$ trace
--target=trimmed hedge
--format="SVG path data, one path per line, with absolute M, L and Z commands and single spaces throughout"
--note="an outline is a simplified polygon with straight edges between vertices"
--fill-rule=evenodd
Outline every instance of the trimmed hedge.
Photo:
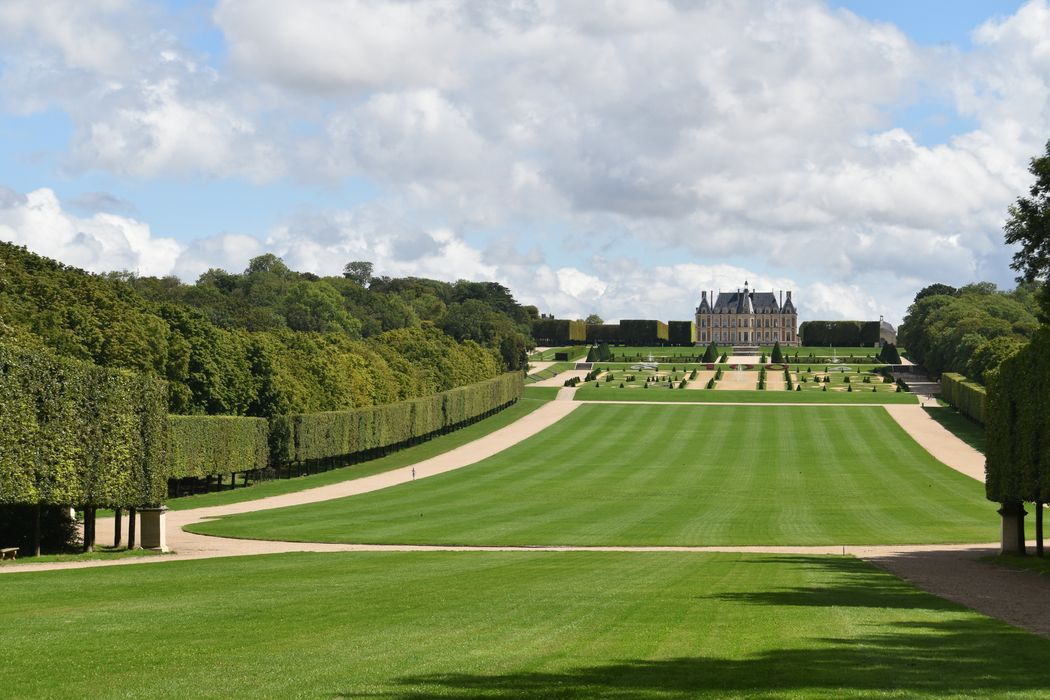
M 536 344 L 554 346 L 585 342 L 587 338 L 587 325 L 582 321 L 576 321 L 564 319 L 534 319 L 532 323 L 532 336 Z
M 621 320 L 620 327 L 623 344 L 630 346 L 647 346 L 666 345 L 669 339 L 668 332 L 668 324 L 657 320 Z
M 997 371 L 992 373 L 987 400 L 986 492 L 988 499 L 997 502 L 1020 501 L 1050 502 L 1050 424 L 1046 418 L 1050 413 L 1050 356 L 1045 352 L 1046 342 L 1050 342 L 1050 328 L 1037 331 L 1030 345 L 1002 363 Z
M 226 416 L 169 416 L 169 478 L 202 477 L 235 473 L 266 468 L 269 452 L 268 436 L 269 434 L 267 419 Z
M 944 373 L 941 377 L 942 398 L 954 407 L 961 413 L 982 424 L 986 423 L 986 411 L 987 393 L 985 387 L 957 373 Z
M 340 457 L 383 449 L 426 437 L 471 421 L 517 400 L 522 395 L 523 381 L 521 373 L 511 372 L 489 380 L 457 388 L 432 396 L 395 403 L 343 411 L 281 416 L 272 420 L 270 434 L 270 450 L 273 461 L 279 463 L 302 462 Z
M 872 347 L 880 341 L 880 323 L 876 321 L 806 321 L 799 326 L 799 335 L 804 346 Z
M 695 321 L 670 321 L 667 323 L 668 333 L 668 341 L 670 345 L 681 346 L 695 346 L 697 338 Z
M 894 343 L 887 343 L 880 352 L 877 359 L 888 364 L 892 364 L 894 365 L 901 364 L 901 357 Z
M 0 344 L 0 503 L 129 507 L 160 503 L 165 494 L 167 465 L 167 389 L 164 381 L 126 371 L 105 369 L 92 364 L 57 357 L 47 352 Z
M 620 324 L 586 324 L 586 342 L 590 344 L 602 343 L 611 344 L 623 344 L 623 339 Z

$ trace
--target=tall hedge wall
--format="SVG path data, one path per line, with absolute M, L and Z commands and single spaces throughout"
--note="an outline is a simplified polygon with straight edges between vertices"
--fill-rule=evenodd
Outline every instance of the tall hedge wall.
M 986 407 L 987 395 L 985 387 L 975 382 L 968 380 L 965 376 L 954 373 L 943 373 L 941 377 L 942 398 L 962 413 L 982 424 L 986 424 Z
M 582 321 L 576 321 L 564 319 L 534 319 L 532 323 L 532 335 L 535 342 L 542 345 L 565 345 L 575 343 L 584 343 L 587 339 L 587 324 Z
M 695 322 L 691 321 L 670 321 L 667 323 L 668 333 L 668 341 L 670 345 L 685 346 L 692 346 L 696 344 L 697 336 Z
M 999 502 L 1016 501 L 1033 501 L 1050 502 L 1050 424 L 1047 419 L 1050 414 L 1050 357 L 1044 349 L 1050 340 L 1050 329 L 1038 331 L 1030 345 L 1002 363 L 997 372 L 992 373 L 987 400 L 986 491 L 988 499 Z
M 272 420 L 270 440 L 272 458 L 278 463 L 299 462 L 344 456 L 397 445 L 468 421 L 520 398 L 523 386 L 523 376 L 513 371 L 487 381 L 452 389 L 442 393 L 418 399 L 345 411 L 282 416 Z
M 620 324 L 586 324 L 586 340 L 588 344 L 600 343 L 615 344 L 620 344 L 624 342 Z
M 880 338 L 880 323 L 876 321 L 804 321 L 799 328 L 799 335 L 804 346 L 871 347 L 878 343 Z
M 30 350 L 0 343 L 0 504 L 28 504 L 111 506 L 136 506 L 159 503 L 165 494 L 167 466 L 166 445 L 167 389 L 163 381 L 123 371 L 105 369 L 92 364 L 59 358 L 45 351 Z
M 668 343 L 668 324 L 655 320 L 620 320 L 620 325 L 622 341 L 625 345 L 634 346 L 664 345 Z
M 226 416 L 169 416 L 169 478 L 202 477 L 248 471 L 266 467 L 269 452 L 268 441 L 268 424 L 267 419 Z

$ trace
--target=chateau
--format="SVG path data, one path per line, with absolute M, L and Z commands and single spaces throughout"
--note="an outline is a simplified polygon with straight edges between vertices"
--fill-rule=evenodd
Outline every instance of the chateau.
M 764 292 L 750 291 L 746 280 L 744 288 L 735 292 L 719 292 L 716 300 L 713 292 L 703 291 L 700 303 L 696 310 L 697 345 L 706 345 L 712 341 L 722 345 L 748 346 L 769 345 L 779 341 L 782 346 L 798 346 L 797 323 L 797 312 L 792 301 L 792 292 L 781 293 L 780 302 L 774 292 Z

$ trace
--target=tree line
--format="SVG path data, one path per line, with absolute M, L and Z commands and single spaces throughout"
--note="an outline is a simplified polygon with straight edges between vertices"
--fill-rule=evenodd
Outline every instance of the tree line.
M 984 384 L 989 373 L 1028 343 L 1039 326 L 1038 282 L 1021 282 L 1013 291 L 1000 291 L 993 283 L 981 282 L 957 288 L 939 283 L 928 286 L 918 292 L 899 329 L 898 336 L 901 346 L 906 348 L 911 359 L 936 376 L 944 372 L 957 372 Z
M 342 277 L 322 277 L 290 270 L 278 257 L 266 254 L 253 259 L 241 274 L 211 269 L 190 285 L 173 278 L 140 277 L 127 273 L 91 274 L 0 242 L 0 337 L 26 347 L 48 348 L 63 356 L 107 367 L 133 370 L 167 381 L 170 413 L 271 417 L 291 413 L 350 409 L 426 396 L 524 368 L 529 341 L 529 312 L 500 284 L 462 281 L 451 283 L 415 278 L 372 277 L 369 263 L 351 262 Z

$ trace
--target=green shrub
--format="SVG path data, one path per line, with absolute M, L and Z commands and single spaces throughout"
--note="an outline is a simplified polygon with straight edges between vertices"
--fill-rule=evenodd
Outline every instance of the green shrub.
M 714 378 L 710 378 L 706 385 L 706 389 L 714 389 L 715 385 L 715 380 Z
M 779 341 L 776 341 L 773 348 L 772 353 L 772 362 L 777 364 L 784 363 L 784 358 L 782 350 Z
M 707 347 L 703 356 L 702 362 L 707 363 L 714 363 L 718 358 L 718 349 L 713 340 Z
M 879 360 L 888 364 L 896 365 L 901 364 L 901 359 L 898 351 L 894 343 L 887 343 L 881 350 L 878 356 Z

